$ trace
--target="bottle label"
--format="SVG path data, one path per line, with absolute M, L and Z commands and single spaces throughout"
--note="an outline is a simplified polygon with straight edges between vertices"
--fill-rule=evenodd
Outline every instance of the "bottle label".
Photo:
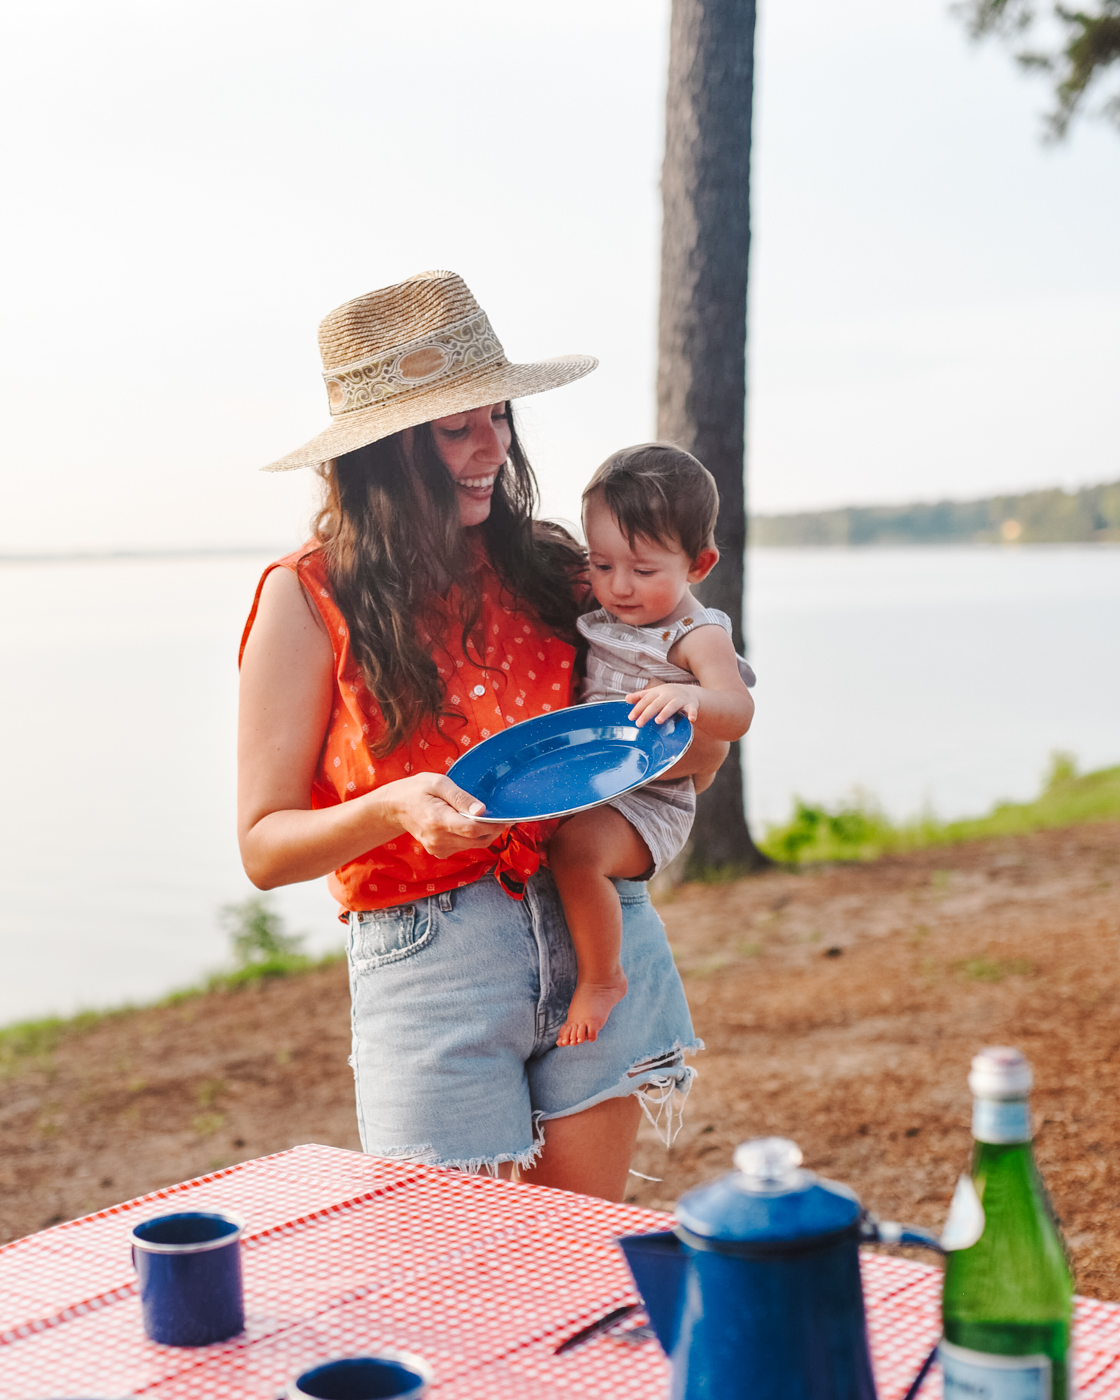
M 1027 1099 L 1001 1100 L 975 1098 L 973 1110 L 972 1135 L 975 1140 L 991 1144 L 1005 1144 L 1027 1142 L 1033 1137 L 1029 1105 Z
M 1044 1355 L 1006 1356 L 979 1352 L 944 1341 L 939 1344 L 938 1357 L 942 1369 L 944 1400 L 1052 1400 L 1052 1369 L 1050 1359 Z
M 940 1239 L 941 1248 L 947 1253 L 969 1248 L 979 1241 L 985 1229 L 986 1219 L 983 1207 L 971 1177 L 963 1174 L 959 1179 L 951 1203 L 949 1212 Z

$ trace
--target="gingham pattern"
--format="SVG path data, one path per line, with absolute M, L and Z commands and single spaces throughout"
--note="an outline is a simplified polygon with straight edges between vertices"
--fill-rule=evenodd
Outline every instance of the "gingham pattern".
M 563 1396 L 658 1400 L 665 1394 L 668 1367 L 656 1343 L 630 1335 L 643 1316 L 558 1358 L 552 1354 L 559 1341 L 635 1295 L 613 1237 L 667 1225 L 663 1214 L 572 1195 L 376 1159 L 332 1148 L 305 1146 L 218 1172 L 0 1247 L 0 1397 L 17 1400 L 66 1395 L 140 1396 L 174 1400 L 274 1400 L 292 1373 L 329 1356 L 394 1347 L 423 1354 L 435 1368 L 438 1400 L 559 1400 Z M 248 1220 L 244 1253 L 248 1326 L 243 1336 L 208 1349 L 171 1349 L 144 1340 L 126 1236 L 137 1221 L 165 1210 L 202 1207 L 228 1208 Z M 926 1265 L 868 1255 L 862 1261 L 880 1400 L 898 1400 L 938 1334 L 939 1273 Z M 1094 1400 L 1120 1396 L 1120 1305 L 1079 1300 L 1077 1318 L 1079 1394 Z M 935 1372 L 923 1391 L 923 1400 L 941 1395 Z

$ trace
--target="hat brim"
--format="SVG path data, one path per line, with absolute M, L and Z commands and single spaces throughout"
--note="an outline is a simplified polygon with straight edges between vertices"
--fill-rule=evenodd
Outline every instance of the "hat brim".
M 393 401 L 341 415 L 325 430 L 293 452 L 261 468 L 274 473 L 312 466 L 371 444 L 394 433 L 439 418 L 476 409 L 500 401 L 524 397 L 562 386 L 590 373 L 599 364 L 597 358 L 584 355 L 565 355 L 525 365 L 504 364 L 486 367 L 472 376 L 460 376 L 450 383 L 423 387 L 407 397 L 394 397 Z

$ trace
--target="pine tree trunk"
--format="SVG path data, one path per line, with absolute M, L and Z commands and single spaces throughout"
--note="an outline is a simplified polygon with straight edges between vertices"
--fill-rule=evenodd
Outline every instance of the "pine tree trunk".
M 721 507 L 717 536 L 723 557 L 699 591 L 704 604 L 722 609 L 732 618 L 736 647 L 741 650 L 746 528 L 744 471 L 746 306 L 750 233 L 749 200 L 755 0 L 673 0 L 662 190 L 663 211 L 658 387 L 658 437 L 689 449 L 712 471 L 720 490 Z M 751 839 L 744 812 L 740 747 L 734 744 L 712 787 L 700 797 L 687 868 L 689 876 L 751 870 L 768 863 Z

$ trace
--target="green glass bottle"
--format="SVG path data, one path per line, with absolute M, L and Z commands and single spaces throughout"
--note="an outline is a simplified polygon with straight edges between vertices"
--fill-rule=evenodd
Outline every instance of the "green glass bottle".
M 974 1096 L 973 1135 L 975 1140 L 971 1179 L 962 1177 L 943 1239 L 947 1252 L 943 1294 L 944 1340 L 940 1348 L 945 1400 L 1068 1400 L 1071 1395 L 1071 1329 L 1073 1284 L 1066 1255 L 1034 1157 L 1028 1097 L 1032 1083 L 1031 1067 L 1019 1051 L 1001 1047 L 984 1050 L 973 1060 L 969 1083 Z

